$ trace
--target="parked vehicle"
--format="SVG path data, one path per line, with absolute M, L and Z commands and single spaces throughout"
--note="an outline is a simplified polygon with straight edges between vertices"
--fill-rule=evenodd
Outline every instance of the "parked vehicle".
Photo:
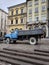
M 10 43 L 15 42 L 18 40 L 28 40 L 30 44 L 37 44 L 38 40 L 38 38 L 41 38 L 44 34 L 44 33 L 43 29 L 35 29 L 33 30 L 16 30 L 10 33 L 11 34 L 6 34 L 5 37 L 6 43 Z
M 4 39 L 3 31 L 2 33 L 0 30 L 0 41 L 3 41 Z
M 4 37 L 0 37 L 0 41 L 3 41 L 4 39 Z

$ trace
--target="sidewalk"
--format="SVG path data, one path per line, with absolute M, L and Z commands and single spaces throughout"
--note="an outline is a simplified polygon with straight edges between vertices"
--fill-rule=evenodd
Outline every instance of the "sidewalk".
M 43 44 L 49 44 L 49 38 L 41 38 L 43 39 L 39 39 L 38 42 L 38 43 Z

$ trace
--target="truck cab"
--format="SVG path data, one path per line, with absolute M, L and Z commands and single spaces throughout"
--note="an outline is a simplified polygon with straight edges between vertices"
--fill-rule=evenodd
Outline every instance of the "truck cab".
M 10 33 L 5 35 L 5 39 L 7 43 L 12 41 L 16 41 L 18 37 L 18 30 L 15 30 Z

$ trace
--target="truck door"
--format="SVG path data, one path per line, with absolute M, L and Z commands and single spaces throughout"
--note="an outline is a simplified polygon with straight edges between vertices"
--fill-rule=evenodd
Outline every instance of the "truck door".
M 15 39 L 18 38 L 18 31 L 15 31 L 11 33 L 11 37 Z

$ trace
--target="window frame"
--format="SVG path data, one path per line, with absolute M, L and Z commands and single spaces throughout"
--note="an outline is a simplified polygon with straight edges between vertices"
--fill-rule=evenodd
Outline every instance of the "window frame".
M 23 14 L 23 9 L 21 9 L 21 14 Z
M 16 10 L 16 15 L 18 15 L 18 10 Z
M 11 26 L 13 24 L 13 20 L 11 20 Z
M 24 22 L 24 19 L 22 17 L 21 19 L 21 24 L 25 23 Z
M 16 19 L 16 24 L 18 24 L 18 19 Z

